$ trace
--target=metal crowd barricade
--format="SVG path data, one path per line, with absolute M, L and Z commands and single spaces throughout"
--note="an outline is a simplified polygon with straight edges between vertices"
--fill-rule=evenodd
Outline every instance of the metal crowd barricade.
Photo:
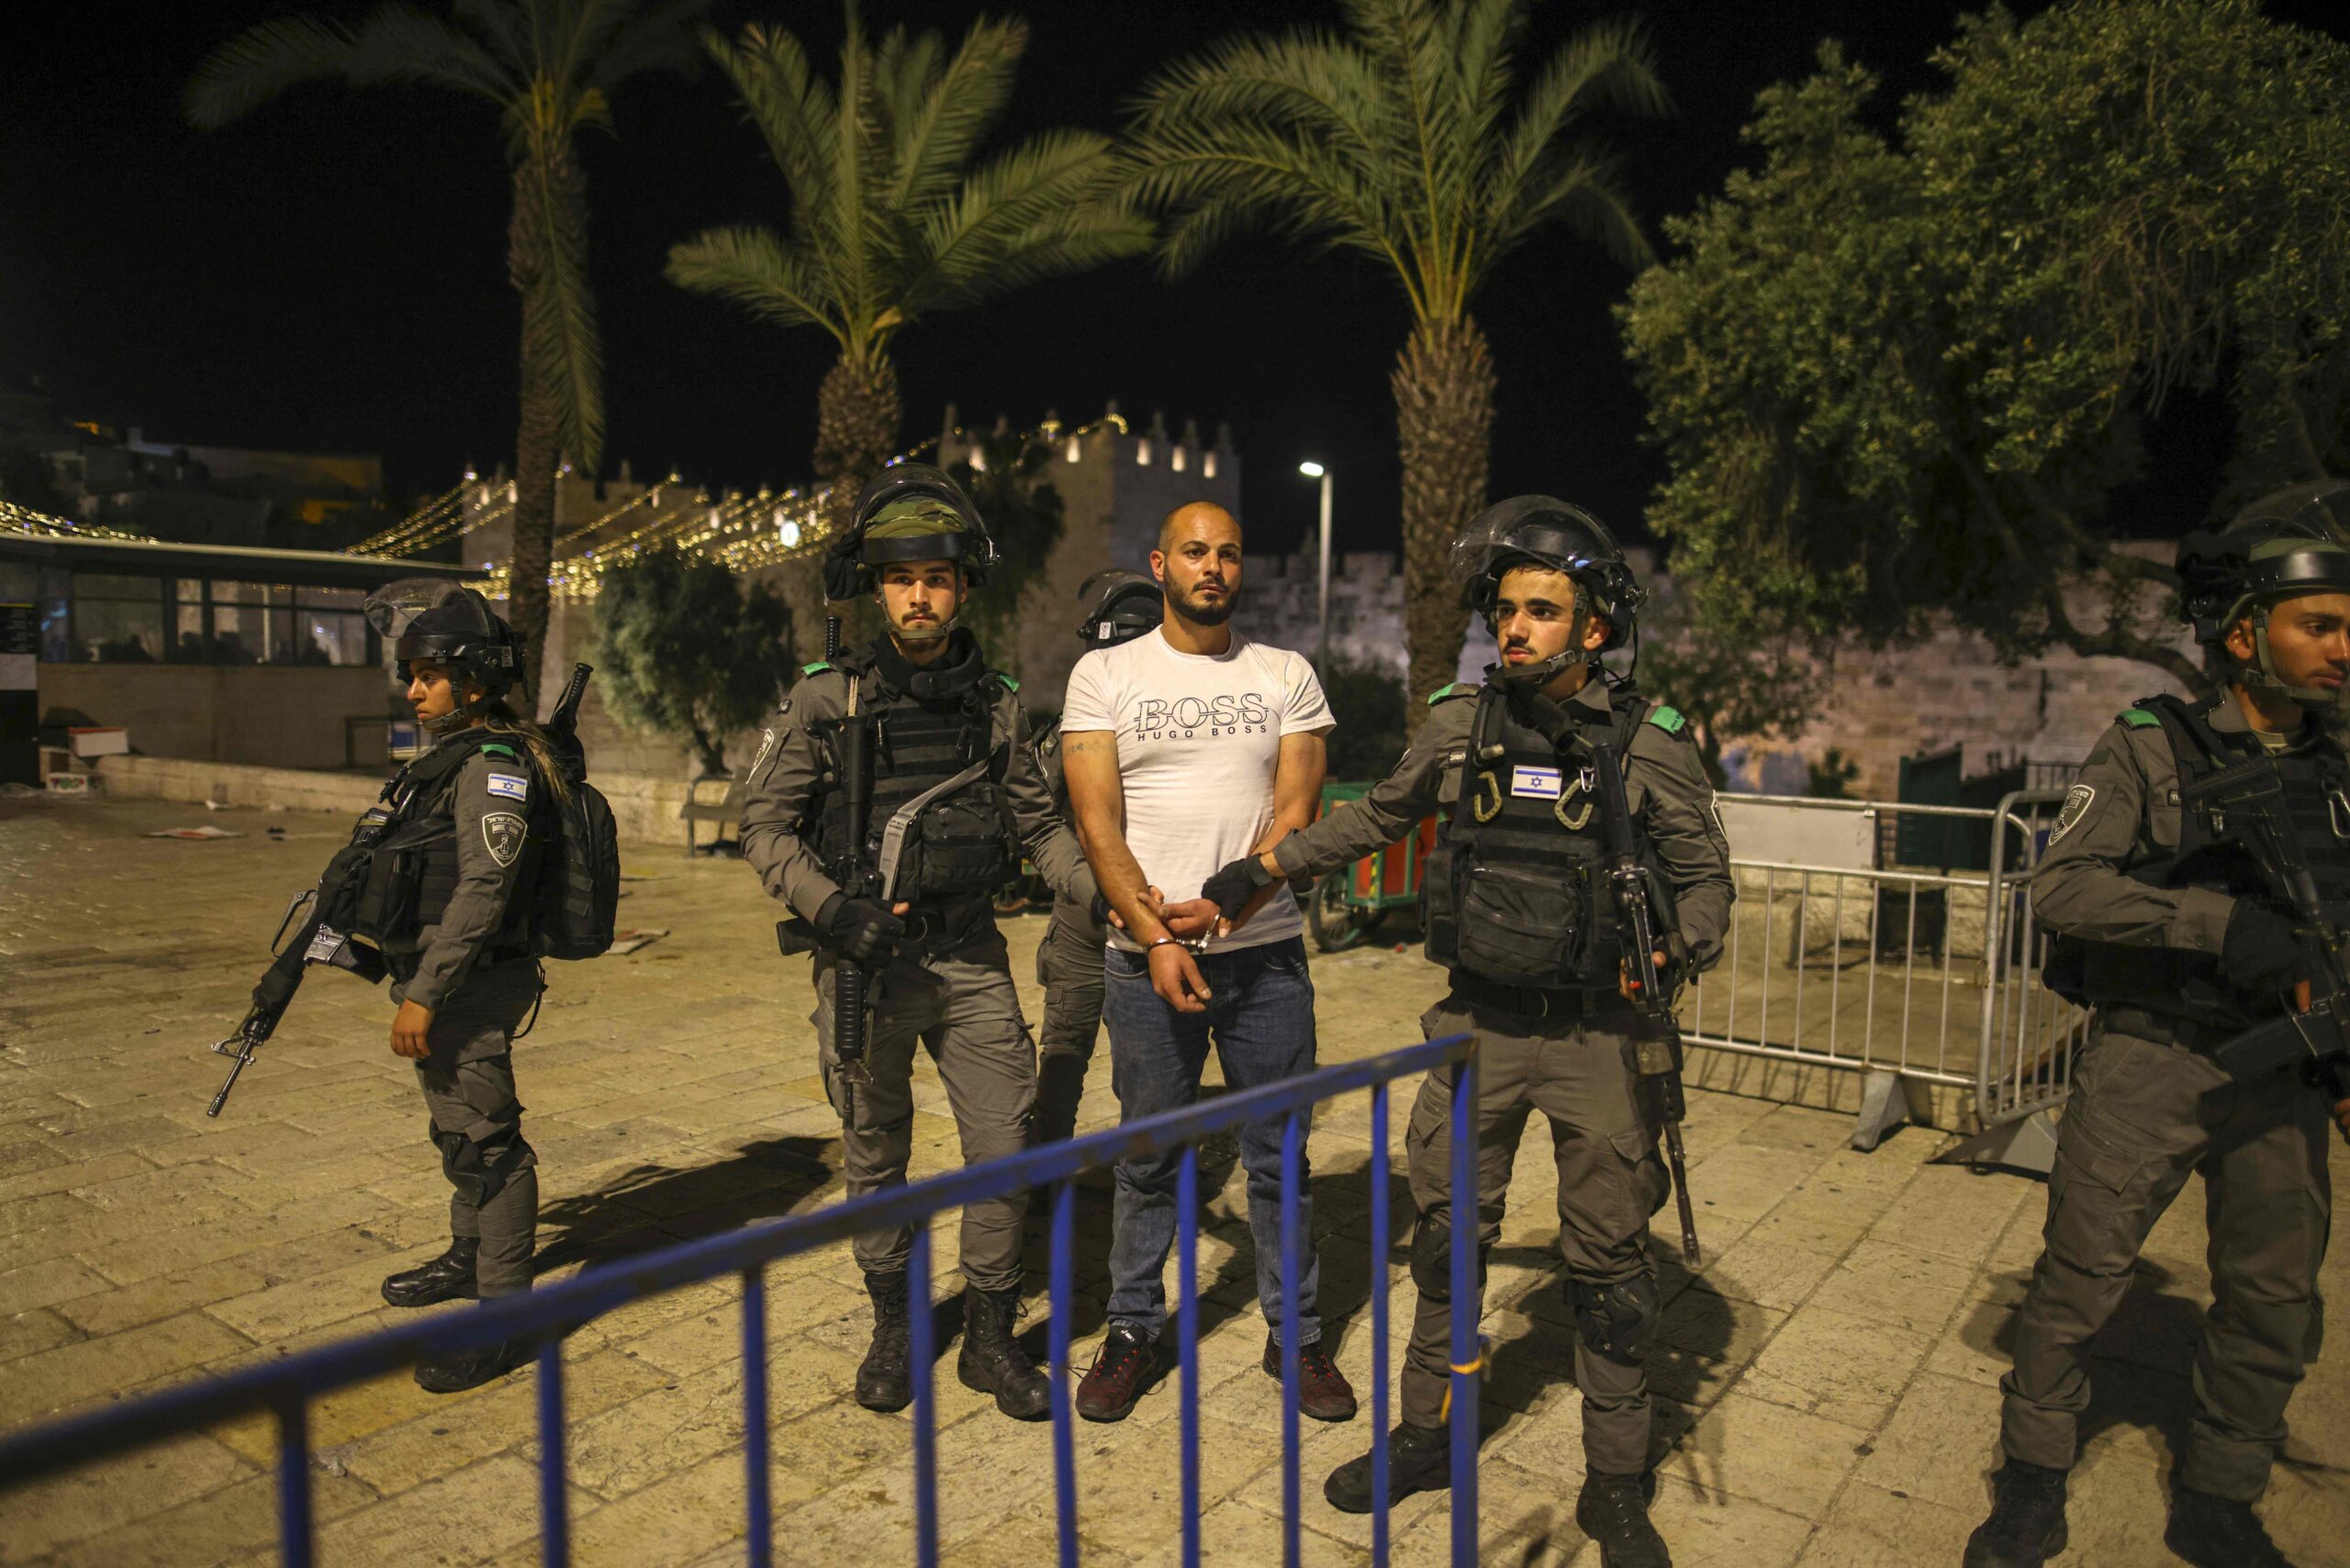
M 921 1568 L 934 1568 L 939 1559 L 931 1217 L 944 1209 L 1052 1186 L 1049 1283 L 1053 1450 L 1059 1567 L 1079 1563 L 1069 1314 L 1074 1299 L 1075 1177 L 1117 1159 L 1180 1148 L 1177 1326 L 1181 1379 L 1181 1553 L 1187 1568 L 1200 1563 L 1198 1315 L 1198 1140 L 1253 1120 L 1284 1118 L 1281 1256 L 1284 1307 L 1293 1303 L 1305 1244 L 1299 1217 L 1306 1111 L 1359 1088 L 1370 1090 L 1373 1489 L 1372 1560 L 1388 1562 L 1389 1085 L 1399 1077 L 1456 1066 L 1450 1091 L 1451 1200 L 1458 1214 L 1477 1212 L 1477 1061 L 1472 1036 L 1456 1035 L 1249 1090 L 805 1214 L 616 1261 L 551 1286 L 55 1421 L 0 1439 L 0 1491 L 250 1412 L 277 1417 L 280 1542 L 285 1568 L 309 1568 L 315 1559 L 308 1409 L 319 1395 L 408 1366 L 429 1355 L 524 1338 L 536 1340 L 542 1562 L 562 1568 L 571 1560 L 564 1442 L 563 1337 L 598 1316 L 644 1295 L 736 1272 L 742 1280 L 747 1562 L 770 1568 L 772 1547 L 764 1268 L 775 1260 L 884 1227 L 913 1226 L 909 1290 L 914 1377 L 914 1556 Z M 1449 1263 L 1453 1312 L 1450 1442 L 1452 1507 L 1450 1562 L 1461 1568 L 1477 1562 L 1477 1378 L 1480 1305 L 1472 1225 L 1453 1226 Z M 1281 1332 L 1283 1564 L 1300 1563 L 1299 1348 L 1294 1310 L 1285 1310 Z
M 1983 1126 L 2032 1114 L 2068 1072 L 2070 1010 L 2038 983 L 2047 943 L 2030 920 L 2027 881 L 2060 793 L 2014 793 L 1991 809 L 1782 797 L 1724 796 L 1740 895 L 1720 964 L 1689 989 L 1682 1013 L 1686 1041 L 1722 1052 L 1865 1075 L 1852 1145 L 1868 1150 L 1905 1120 L 1930 1122 L 1935 1089 L 1971 1091 Z M 2033 1048 L 2027 1093 L 2008 1081 Z M 2031 1139 L 1981 1158 L 2030 1157 Z

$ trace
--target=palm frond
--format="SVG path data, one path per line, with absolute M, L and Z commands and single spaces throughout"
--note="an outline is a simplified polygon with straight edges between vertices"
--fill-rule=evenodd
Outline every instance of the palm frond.
M 583 89 L 610 93 L 630 76 L 660 73 L 685 74 L 697 70 L 705 56 L 697 40 L 695 25 L 709 8 L 711 0 L 657 0 L 652 5 L 633 4 L 594 56 L 582 80 Z
M 731 44 L 711 31 L 703 33 L 705 49 L 726 74 L 787 182 L 796 222 L 820 223 L 829 216 L 840 111 L 832 86 L 815 73 L 801 43 L 788 31 L 754 25 L 744 28 L 738 42 Z
M 352 28 L 300 16 L 278 18 L 252 26 L 219 47 L 200 64 L 185 90 L 185 106 L 189 121 L 202 129 L 217 129 L 299 84 L 338 78 L 362 87 L 408 80 L 441 85 L 503 105 L 512 84 L 476 40 L 432 14 L 397 3 L 382 6 Z
M 829 292 L 782 239 L 770 230 L 744 225 L 710 230 L 672 248 L 665 272 L 669 281 L 689 291 L 720 297 L 742 305 L 758 318 L 784 327 L 822 326 L 846 347 L 848 336 Z
M 1560 140 L 1587 108 L 1610 107 L 1646 116 L 1669 113 L 1671 101 L 1656 71 L 1652 47 L 1644 28 L 1635 20 L 1611 19 L 1583 29 L 1551 58 L 1524 99 L 1516 119 L 1484 174 L 1479 199 L 1483 225 L 1494 254 L 1540 218 L 1529 216 L 1529 208 L 1547 211 L 1553 203 L 1532 197 L 1540 189 L 1561 189 L 1579 153 L 1570 155 L 1566 172 L 1546 168 Z
M 1636 272 L 1655 261 L 1654 250 L 1641 231 L 1619 180 L 1620 159 L 1585 148 L 1561 151 L 1541 179 L 1522 194 L 1516 230 L 1495 245 L 1496 255 L 1505 252 L 1519 238 L 1545 221 L 1561 221 L 1578 236 L 1601 246 L 1617 263 Z
M 942 70 L 934 66 L 939 43 L 934 35 L 924 35 L 925 52 L 920 74 L 909 71 L 891 84 L 890 102 L 894 137 L 892 159 L 896 172 L 890 193 L 890 206 L 906 211 L 945 198 L 1008 102 L 1028 35 L 1023 22 L 983 17 L 972 27 Z
M 1147 251 L 1152 227 L 1118 189 L 1118 170 L 1109 140 L 1092 132 L 1065 130 L 1039 134 L 969 173 L 956 201 L 938 209 L 924 227 L 925 267 L 906 280 L 903 291 L 909 313 L 965 307 L 1008 288 Z

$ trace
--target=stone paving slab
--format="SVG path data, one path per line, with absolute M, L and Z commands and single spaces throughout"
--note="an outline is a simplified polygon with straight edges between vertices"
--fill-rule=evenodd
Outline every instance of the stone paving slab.
M 279 913 L 343 833 L 324 815 L 135 802 L 0 803 L 0 1425 L 11 1426 L 413 1319 L 381 1305 L 376 1281 L 440 1245 L 447 1196 L 408 1066 L 388 1055 L 384 996 L 339 975 L 315 975 L 218 1122 L 202 1114 L 223 1064 L 204 1047 L 236 1022 Z M 1928 1164 L 1942 1136 L 1913 1127 L 1859 1155 L 1841 1114 L 1697 1090 L 1686 1130 L 1707 1262 L 1694 1277 L 1661 1245 L 1656 1514 L 1683 1565 L 1952 1563 L 1986 1503 L 2012 1314 L 2036 1251 L 2044 1191 L 2033 1182 Z M 837 1123 L 812 1072 L 806 972 L 774 957 L 771 910 L 743 867 L 630 845 L 623 923 L 671 930 L 639 954 L 563 967 L 517 1062 L 543 1181 L 542 1271 L 554 1279 L 645 1249 L 837 1201 Z M 740 1561 L 743 1499 L 739 1288 L 730 1279 L 632 1303 L 566 1341 L 567 1461 L 576 1562 L 686 1568 Z M 321 1397 L 311 1414 L 322 1562 L 518 1565 L 537 1561 L 535 1372 L 442 1399 L 391 1375 Z M 771 1480 L 780 1562 L 883 1565 L 910 1560 L 912 1423 L 848 1402 L 866 1313 L 854 1261 L 841 1246 L 779 1261 L 768 1272 Z M 1555 1171 L 1539 1134 L 1522 1146 L 1483 1327 L 1494 1344 L 1479 1518 L 1487 1562 L 1593 1565 L 1597 1557 L 1571 1519 L 1582 1463 L 1567 1308 L 1554 1260 Z M 252 1417 L 0 1496 L 0 1565 L 272 1563 L 274 1427 Z M 2157 1226 L 2128 1305 L 2097 1347 L 2098 1397 L 2074 1488 L 2072 1563 L 2160 1563 L 2163 1488 L 2188 1413 L 2188 1358 L 2207 1293 L 2201 1204 L 2189 1196 Z M 1277 1561 L 1282 1503 L 1278 1386 L 1263 1376 L 1241 1173 L 1228 1138 L 1203 1151 L 1203 1532 L 1211 1562 Z M 941 1536 L 957 1568 L 1052 1559 L 1050 1428 L 1007 1424 L 940 1363 Z M 1369 1232 L 1367 1096 L 1319 1111 L 1312 1152 L 1328 1316 L 1338 1362 L 1361 1387 L 1371 1376 L 1370 1279 L 1384 1263 L 1398 1355 L 1411 1314 L 1400 1084 L 1391 1122 L 1392 1237 Z M 1089 1564 L 1175 1562 L 1178 1400 L 1170 1379 L 1121 1425 L 1077 1429 L 1080 1543 Z M 2298 1562 L 2350 1563 L 2350 1374 L 2321 1361 L 2293 1404 L 2293 1439 L 2263 1511 Z M 1326 1061 L 1406 1043 L 1441 982 L 1418 956 L 1375 946 L 1315 959 Z M 1369 1525 L 1326 1506 L 1321 1477 L 1367 1442 L 1368 1419 L 1304 1431 L 1300 1536 L 1306 1563 L 1367 1562 Z M 1103 1332 L 1107 1188 L 1080 1184 L 1076 1365 L 1087 1364 Z M 1450 1500 L 1428 1493 L 1395 1510 L 1393 1562 L 1448 1561 Z M 950 1169 L 959 1157 L 934 1073 L 917 1078 L 916 1174 Z M 1006 926 L 1024 1004 L 1037 1016 L 1032 917 Z M 1778 1089 L 1787 1073 L 1717 1057 L 1708 1081 Z M 144 831 L 203 820 L 245 835 L 205 844 L 142 838 Z M 1114 1121 L 1105 1070 L 1093 1075 L 1080 1125 Z M 951 1214 L 935 1222 L 945 1300 L 957 1234 Z M 1845 1104 L 1848 1087 L 1803 1085 L 1808 1104 Z M 2324 1285 L 2350 1297 L 2339 1252 Z

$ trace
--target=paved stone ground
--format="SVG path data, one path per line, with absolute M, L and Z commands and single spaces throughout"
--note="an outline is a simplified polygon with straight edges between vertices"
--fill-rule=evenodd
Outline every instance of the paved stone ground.
M 237 1020 L 284 899 L 314 874 L 344 826 L 318 814 L 0 802 L 0 1417 L 5 1427 L 303 1349 L 388 1322 L 376 1282 L 440 1249 L 446 1194 L 408 1068 L 385 1048 L 385 999 L 341 976 L 317 975 L 218 1123 L 202 1114 L 222 1064 L 202 1048 Z M 2035 1251 L 2043 1189 L 2023 1179 L 1926 1165 L 1942 1136 L 1912 1127 L 1867 1156 L 1848 1151 L 1841 1115 L 1701 1092 L 1687 1129 L 1710 1264 L 1694 1280 L 1664 1261 L 1661 1519 L 1683 1567 L 1951 1563 L 1985 1504 L 2011 1308 Z M 768 912 L 742 867 L 634 848 L 622 923 L 672 932 L 636 955 L 563 967 L 518 1064 L 543 1182 L 543 1262 L 552 1273 L 835 1198 L 836 1126 L 812 1075 L 805 974 L 774 958 Z M 582 1562 L 694 1565 L 738 1561 L 741 1506 L 737 1291 L 730 1281 L 643 1301 L 581 1329 L 566 1348 L 574 1535 Z M 313 1413 L 323 1560 L 334 1565 L 536 1562 L 531 1372 L 438 1400 L 399 1374 L 325 1397 Z M 769 1290 L 775 1504 L 783 1562 L 896 1564 L 910 1560 L 910 1421 L 861 1412 L 845 1395 L 864 1328 L 857 1272 L 840 1247 L 777 1265 Z M 1594 1563 L 1571 1516 L 1582 1465 L 1553 1239 L 1554 1182 L 1539 1136 L 1527 1144 L 1485 1320 L 1495 1347 L 1481 1518 L 1491 1562 Z M 0 1563 L 183 1564 L 272 1562 L 271 1431 L 255 1421 L 173 1442 L 0 1499 Z M 2186 1202 L 2158 1228 L 2125 1315 L 2106 1335 L 2068 1564 L 2157 1563 L 2165 1476 L 2187 1421 L 2188 1348 L 2206 1294 L 2200 1207 Z M 1239 1183 L 1228 1145 L 1208 1162 L 1216 1195 L 1203 1248 L 1205 1534 L 1212 1562 L 1274 1561 L 1281 1496 L 1277 1386 L 1263 1377 Z M 1051 1537 L 1049 1428 L 1006 1424 L 947 1373 L 940 1383 L 943 1537 L 957 1568 L 1046 1560 Z M 1086 1562 L 1174 1562 L 1177 1406 L 1170 1383 L 1122 1425 L 1078 1428 Z M 2302 1389 L 2266 1518 L 2301 1563 L 2350 1562 L 2350 1377 L 2337 1354 Z M 1321 1118 L 1313 1146 L 1328 1313 L 1349 1373 L 1369 1379 L 1366 1107 L 1360 1096 Z M 1438 980 L 1417 956 L 1376 948 L 1318 960 L 1326 1060 L 1408 1041 Z M 1307 1561 L 1360 1562 L 1368 1529 L 1321 1502 L 1321 1475 L 1368 1440 L 1365 1422 L 1309 1431 L 1304 1449 Z M 1097 1188 L 1083 1208 L 1080 1367 L 1099 1338 L 1107 1213 Z M 1396 1561 L 1441 1562 L 1449 1527 L 1445 1498 L 1423 1495 L 1397 1511 Z M 917 1170 L 954 1164 L 953 1126 L 925 1074 Z M 146 830 L 206 822 L 246 835 L 206 844 L 145 838 Z M 1014 969 L 1025 976 L 1041 918 L 1013 923 Z M 1409 1273 L 1388 1253 L 1399 1336 L 1411 1306 Z M 1091 1126 L 1113 1116 L 1104 1071 L 1084 1107 Z

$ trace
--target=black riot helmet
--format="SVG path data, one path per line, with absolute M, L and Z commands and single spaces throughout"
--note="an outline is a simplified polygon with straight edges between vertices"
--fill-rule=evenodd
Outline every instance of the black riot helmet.
M 940 469 L 926 464 L 901 463 L 882 469 L 865 487 L 856 504 L 849 527 L 827 546 L 823 568 L 824 592 L 834 602 L 857 599 L 875 591 L 878 567 L 912 561 L 949 560 L 958 567 L 968 587 L 981 587 L 999 556 L 982 519 L 961 487 Z
M 445 667 L 462 683 L 479 686 L 482 695 L 468 701 L 461 698 L 458 708 L 432 726 L 438 729 L 461 727 L 520 682 L 524 651 L 520 637 L 477 590 L 446 579 L 420 577 L 397 580 L 372 593 L 362 604 L 366 619 L 388 644 L 405 679 L 412 664 L 422 661 Z
M 1501 578 L 1514 566 L 1538 566 L 1565 574 L 1577 584 L 1575 620 L 1567 651 L 1539 665 L 1513 671 L 1495 668 L 1505 678 L 1546 684 L 1573 664 L 1591 662 L 1631 639 L 1646 593 L 1635 579 L 1613 534 L 1590 512 L 1549 496 L 1515 497 L 1491 507 L 1472 520 L 1455 541 L 1450 553 L 1451 574 L 1468 588 L 1472 601 L 1490 630 L 1494 629 Z M 1605 622 L 1608 633 L 1598 651 L 1583 650 L 1584 616 L 1596 615 Z
M 1085 614 L 1076 633 L 1090 649 L 1116 646 L 1158 628 L 1163 621 L 1165 603 L 1161 586 L 1150 577 L 1125 568 L 1109 568 L 1087 577 L 1077 594 Z
M 2300 595 L 2350 591 L 2350 548 L 2343 543 L 2345 523 L 2350 523 L 2350 484 L 2326 479 L 2288 487 L 2254 501 L 2220 532 L 2196 531 L 2182 540 L 2175 564 L 2181 581 L 2181 608 L 2199 643 L 2224 657 L 2221 647 L 2232 626 L 2250 617 L 2255 659 L 2241 673 L 2247 683 L 2272 689 L 2301 707 L 2330 707 L 2341 698 L 2336 691 L 2288 686 L 2275 671 L 2268 643 L 2269 614 L 2275 604 Z

